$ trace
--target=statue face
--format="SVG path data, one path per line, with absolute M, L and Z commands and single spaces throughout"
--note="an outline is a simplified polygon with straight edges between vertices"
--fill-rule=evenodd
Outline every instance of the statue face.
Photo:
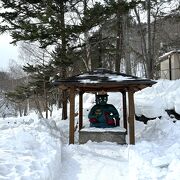
M 96 103 L 102 105 L 108 104 L 107 103 L 108 97 L 106 96 L 108 95 L 97 95 L 96 98 Z

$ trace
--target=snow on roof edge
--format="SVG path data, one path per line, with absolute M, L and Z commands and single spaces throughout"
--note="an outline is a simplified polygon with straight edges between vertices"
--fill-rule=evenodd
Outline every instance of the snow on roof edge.
M 180 49 L 178 50 L 173 50 L 163 54 L 163 55 L 158 58 L 161 60 L 170 55 L 173 53 L 180 53 Z

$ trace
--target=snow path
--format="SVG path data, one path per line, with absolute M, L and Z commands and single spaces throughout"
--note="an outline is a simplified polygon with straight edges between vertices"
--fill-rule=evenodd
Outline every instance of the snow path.
M 125 167 L 128 167 L 128 157 L 126 153 L 122 158 L 122 154 L 126 147 L 123 148 L 123 146 L 105 142 L 100 144 L 96 143 L 89 142 L 85 145 L 72 145 L 68 146 L 68 145 L 64 146 L 62 152 L 62 165 L 63 171 L 62 173 L 61 180 L 83 180 L 87 179 L 96 180 L 109 180 L 109 179 L 113 180 L 117 180 L 117 177 L 121 178 L 124 180 L 129 179 L 129 172 L 127 168 Z M 106 179 L 105 177 L 106 174 Z

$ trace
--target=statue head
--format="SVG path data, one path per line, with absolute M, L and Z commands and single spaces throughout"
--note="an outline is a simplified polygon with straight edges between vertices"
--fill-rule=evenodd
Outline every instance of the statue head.
M 96 97 L 96 104 L 103 105 L 107 104 L 108 96 L 109 95 L 105 92 L 101 92 L 97 94 Z

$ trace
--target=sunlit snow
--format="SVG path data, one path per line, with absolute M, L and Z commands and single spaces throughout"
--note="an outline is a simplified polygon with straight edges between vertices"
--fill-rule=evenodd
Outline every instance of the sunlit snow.
M 164 110 L 168 108 L 173 108 L 179 113 L 180 111 L 179 100 L 180 94 L 180 80 L 172 81 L 165 81 L 161 80 L 151 88 L 147 88 L 135 94 L 135 101 L 136 113 L 140 115 L 146 115 L 149 117 L 162 116 L 162 119 L 157 118 L 148 122 L 146 126 L 143 122 L 136 121 L 135 125 L 136 145 L 117 145 L 116 143 L 104 142 L 101 143 L 91 142 L 81 145 L 78 144 L 78 131 L 75 132 L 75 145 L 68 145 L 69 125 L 69 120 L 62 121 L 60 111 L 54 110 L 51 119 L 38 119 L 37 115 L 32 112 L 28 117 L 6 118 L 0 118 L 0 180 L 7 180 L 122 180 L 180 180 L 180 122 L 174 118 L 170 118 Z M 87 114 L 95 102 L 93 94 L 84 94 L 84 124 L 88 126 Z M 109 103 L 113 103 L 119 111 L 122 120 L 122 104 L 121 93 L 109 93 Z M 75 109 L 78 110 L 78 98 L 77 96 Z

